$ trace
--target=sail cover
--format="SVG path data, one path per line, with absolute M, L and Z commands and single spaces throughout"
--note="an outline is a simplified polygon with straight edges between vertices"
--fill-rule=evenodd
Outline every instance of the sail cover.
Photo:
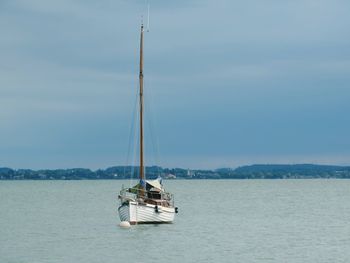
M 151 180 L 146 180 L 146 187 L 147 191 L 162 191 L 163 187 L 162 188 L 161 178 L 157 178 L 159 179 Z M 137 190 L 143 188 L 140 182 L 139 183 L 129 190 L 129 192 L 136 193 L 139 191 Z
M 156 179 L 157 180 L 147 180 L 146 183 L 157 190 L 160 191 L 162 190 L 162 186 L 160 180 Z

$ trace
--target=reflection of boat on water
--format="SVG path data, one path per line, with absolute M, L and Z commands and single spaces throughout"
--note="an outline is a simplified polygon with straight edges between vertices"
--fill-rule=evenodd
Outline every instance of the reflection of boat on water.
M 127 221 L 131 224 L 148 223 L 172 223 L 174 219 L 175 213 L 177 213 L 177 207 L 174 206 L 174 202 L 173 195 L 165 191 L 162 182 L 161 178 L 154 180 L 145 180 L 145 172 L 143 150 L 143 110 L 144 106 L 143 97 L 143 42 L 144 28 L 141 24 L 140 55 L 139 91 L 140 130 L 140 156 L 139 183 L 133 187 L 129 188 L 122 188 L 118 197 L 120 201 L 120 205 L 118 210 L 121 221 Z

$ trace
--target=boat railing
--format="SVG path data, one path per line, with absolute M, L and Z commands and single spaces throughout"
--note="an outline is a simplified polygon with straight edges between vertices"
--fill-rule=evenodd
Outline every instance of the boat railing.
M 123 187 L 120 192 L 119 197 L 123 200 L 134 200 L 134 201 L 140 196 L 143 194 L 144 196 L 157 200 L 157 199 L 162 200 L 168 201 L 170 205 L 174 206 L 174 195 L 168 192 L 162 191 L 160 193 L 156 193 L 153 191 L 146 191 L 142 189 L 138 188 L 125 188 Z M 153 196 L 157 194 L 161 196 L 155 197 Z

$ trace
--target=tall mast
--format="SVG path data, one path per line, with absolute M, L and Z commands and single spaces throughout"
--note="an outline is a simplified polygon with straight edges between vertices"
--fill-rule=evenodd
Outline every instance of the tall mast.
M 144 145 L 143 140 L 143 38 L 144 28 L 142 23 L 141 27 L 140 48 L 140 62 L 139 83 L 139 98 L 140 118 L 140 182 L 143 184 L 142 187 L 145 188 L 145 184 L 144 179 L 145 179 L 144 170 L 143 148 Z M 143 191 L 141 191 L 141 195 L 145 195 Z

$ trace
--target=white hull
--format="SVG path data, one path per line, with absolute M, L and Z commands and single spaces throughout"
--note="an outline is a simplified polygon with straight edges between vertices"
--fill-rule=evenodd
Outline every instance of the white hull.
M 156 205 L 150 204 L 140 204 L 134 201 L 129 201 L 128 204 L 125 203 L 118 208 L 119 215 L 121 221 L 127 221 L 131 224 L 148 223 L 172 223 L 174 219 L 175 213 L 175 207 L 170 207 L 158 206 L 156 210 Z

